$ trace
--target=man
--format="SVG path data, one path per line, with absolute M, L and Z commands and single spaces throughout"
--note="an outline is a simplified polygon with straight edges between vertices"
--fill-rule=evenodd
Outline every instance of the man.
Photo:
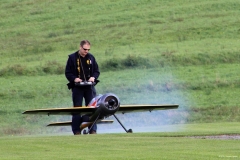
M 87 40 L 81 40 L 79 50 L 69 55 L 67 62 L 65 71 L 65 75 L 69 82 L 68 84 L 68 88 L 73 90 L 72 91 L 72 97 L 73 105 L 74 107 L 78 107 L 82 106 L 83 97 L 85 100 L 85 106 L 87 106 L 92 99 L 96 96 L 96 91 L 94 87 L 94 85 L 90 85 L 82 86 L 76 85 L 77 83 L 86 81 L 90 82 L 94 82 L 96 83 L 98 82 L 98 78 L 100 74 L 97 63 L 94 56 L 90 53 L 89 54 L 90 48 L 90 42 Z M 82 122 L 82 118 L 80 113 L 72 115 L 72 130 L 74 135 L 76 135 L 81 134 L 80 130 L 80 126 Z M 97 125 L 93 125 L 89 133 L 92 134 L 96 134 L 97 129 Z M 91 127 L 90 125 L 89 128 Z

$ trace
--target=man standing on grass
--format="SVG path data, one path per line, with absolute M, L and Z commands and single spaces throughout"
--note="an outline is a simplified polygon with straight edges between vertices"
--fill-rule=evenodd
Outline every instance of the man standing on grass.
M 96 91 L 94 85 L 90 85 L 80 86 L 75 84 L 86 81 L 90 82 L 94 82 L 95 84 L 98 82 L 98 78 L 100 74 L 97 63 L 94 56 L 90 53 L 89 54 L 90 48 L 90 42 L 87 40 L 81 40 L 79 50 L 69 55 L 67 62 L 65 71 L 65 75 L 69 82 L 68 84 L 68 88 L 73 90 L 72 91 L 72 96 L 73 106 L 76 107 L 81 107 L 82 105 L 83 97 L 85 100 L 85 106 L 87 106 L 90 102 L 96 95 Z M 81 113 L 77 114 L 73 114 L 72 117 L 72 130 L 74 135 L 76 135 L 81 134 L 80 127 L 82 120 Z M 89 133 L 92 134 L 96 134 L 97 130 L 97 125 L 95 124 L 92 128 Z M 91 127 L 90 125 L 89 128 Z

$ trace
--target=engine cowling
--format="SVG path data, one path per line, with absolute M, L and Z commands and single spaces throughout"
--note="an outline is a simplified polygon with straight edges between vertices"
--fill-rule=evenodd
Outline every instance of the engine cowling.
M 120 105 L 120 101 L 118 97 L 115 94 L 109 93 L 105 94 L 103 96 L 98 99 L 97 106 L 103 116 L 106 116 L 114 114 L 117 110 L 118 111 Z

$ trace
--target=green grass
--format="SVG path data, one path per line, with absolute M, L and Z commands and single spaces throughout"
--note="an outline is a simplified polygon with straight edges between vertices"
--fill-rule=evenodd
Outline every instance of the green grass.
M 222 158 L 227 159 L 237 159 L 240 155 L 238 150 L 239 144 L 238 140 L 229 139 L 223 140 L 217 139 L 195 138 L 191 138 L 188 136 L 202 136 L 216 134 L 214 135 L 225 134 L 234 134 L 239 132 L 239 123 L 207 123 L 205 124 L 200 124 L 176 125 L 173 127 L 179 127 L 183 129 L 178 132 L 162 132 L 123 134 L 108 134 L 86 135 L 76 136 L 62 135 L 52 136 L 54 135 L 16 136 L 5 136 L 0 138 L 0 148 L 1 152 L 0 159 L 208 159 L 213 160 Z
M 66 54 L 71 52 L 77 49 L 80 39 L 87 38 L 93 43 L 92 49 L 100 62 L 106 60 L 103 55 L 112 51 L 125 55 L 132 54 L 138 54 L 144 47 L 148 52 L 153 45 L 162 51 L 168 46 L 168 51 L 177 47 L 176 51 L 179 52 L 183 49 L 181 54 L 193 54 L 181 45 L 187 45 L 187 49 L 192 45 L 191 50 L 198 53 L 199 49 L 212 53 L 218 50 L 239 51 L 238 43 L 234 40 L 238 39 L 239 25 L 238 27 L 239 3 L 235 0 L 227 1 L 209 1 L 199 2 L 193 1 L 187 3 L 183 0 L 176 2 L 162 1 L 123 1 L 119 2 L 103 1 L 94 1 L 86 3 L 72 0 L 66 1 L 60 3 L 35 1 L 35 3 L 31 1 L 26 0 L 21 2 L 15 1 L 2 2 L 1 9 L 2 21 L 1 23 L 3 28 L 0 32 L 2 36 L 1 41 L 2 49 L 2 54 L 4 58 L 3 66 L 9 63 L 29 62 L 27 65 L 38 65 L 39 61 L 56 60 L 56 59 L 62 63 L 66 61 Z M 126 49 L 126 45 L 140 48 L 132 52 Z M 10 54 L 13 50 L 19 52 L 14 57 Z M 210 42 L 205 45 L 206 39 Z M 4 12 L 6 7 L 9 12 Z M 226 44 L 231 42 L 231 46 Z M 90 14 L 87 10 L 91 10 Z M 123 49 L 119 50 L 120 46 Z
M 64 76 L 64 69 L 68 54 L 77 50 L 81 39 L 89 39 L 92 44 L 91 51 L 98 61 L 101 73 L 100 82 L 97 86 L 98 93 L 113 92 L 119 96 L 122 104 L 175 103 L 181 105 L 178 111 L 174 111 L 175 117 L 166 116 L 170 124 L 200 122 L 221 122 L 238 121 L 239 105 L 238 95 L 240 86 L 239 75 L 240 64 L 239 27 L 240 4 L 237 0 L 201 1 L 188 1 L 184 0 L 172 1 L 145 0 L 131 1 L 124 0 L 120 1 L 105 0 L 101 1 L 92 1 L 83 2 L 78 0 L 56 1 L 8 0 L 3 0 L 0 7 L 1 21 L 0 54 L 1 58 L 0 65 L 0 122 L 1 126 L 0 135 L 13 134 L 48 133 L 40 127 L 52 120 L 64 120 L 66 117 L 35 117 L 20 115 L 25 110 L 39 108 L 66 107 L 72 106 L 71 93 L 66 86 L 67 81 Z M 132 123 L 138 117 L 130 114 L 126 116 L 125 123 L 129 118 Z M 158 117 L 152 121 L 159 121 L 163 118 L 158 118 L 160 113 L 156 113 L 151 117 Z M 146 114 L 141 114 L 143 120 L 147 118 Z

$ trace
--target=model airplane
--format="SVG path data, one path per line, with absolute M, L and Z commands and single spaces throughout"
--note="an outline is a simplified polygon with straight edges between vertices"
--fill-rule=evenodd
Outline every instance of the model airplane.
M 114 116 L 119 123 L 127 133 L 132 133 L 132 129 L 126 129 L 120 121 L 115 114 L 117 113 L 121 113 L 123 114 L 128 112 L 149 111 L 158 110 L 177 109 L 179 105 L 175 104 L 153 105 L 120 105 L 120 101 L 119 99 L 115 94 L 111 93 L 108 93 L 103 95 L 99 95 L 92 99 L 88 106 L 84 107 L 59 108 L 44 109 L 28 110 L 22 113 L 25 114 L 34 114 L 55 115 L 70 115 L 78 113 L 82 115 L 88 115 L 90 120 L 86 122 L 82 122 L 81 126 L 80 127 L 81 131 L 85 128 L 91 125 L 92 126 L 97 123 L 113 123 L 113 121 L 111 120 L 103 120 L 106 118 L 110 116 Z M 71 125 L 70 121 L 66 122 L 59 122 L 51 123 L 47 126 L 62 126 Z M 84 130 L 83 132 L 84 134 L 88 134 L 91 129 L 91 127 L 87 130 L 89 131 Z

